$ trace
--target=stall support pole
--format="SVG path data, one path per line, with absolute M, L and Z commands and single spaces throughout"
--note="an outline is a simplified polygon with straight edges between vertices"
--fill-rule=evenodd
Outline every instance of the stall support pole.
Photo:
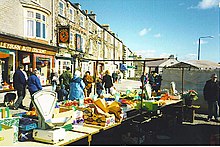
M 184 80 L 184 68 L 182 66 L 182 97 L 183 95 L 184 83 L 183 84 Z
M 98 61 L 96 61 L 95 66 L 94 80 L 94 84 L 95 82 L 94 87 L 94 96 L 96 93 L 96 79 L 98 74 L 97 70 L 98 72 Z
M 141 115 L 143 110 L 142 109 L 143 105 L 142 107 L 144 95 L 143 90 L 144 92 L 144 88 L 145 84 L 144 86 L 144 80 L 142 80 L 142 87 L 141 100 Z M 145 72 L 145 60 L 144 63 L 142 75 L 144 76 Z

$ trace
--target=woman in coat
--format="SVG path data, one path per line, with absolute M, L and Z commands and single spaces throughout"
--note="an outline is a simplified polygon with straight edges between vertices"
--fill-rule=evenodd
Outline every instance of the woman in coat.
M 40 82 L 40 80 L 37 76 L 37 74 L 38 74 L 40 73 L 36 70 L 34 70 L 34 71 L 28 79 L 28 89 L 30 93 L 31 97 L 32 101 L 33 100 L 33 99 L 32 95 L 36 92 L 40 90 L 42 90 L 42 86 Z M 33 106 L 33 104 L 31 100 L 31 102 L 29 108 L 29 110 L 32 110 Z
M 80 73 L 81 75 L 80 71 L 76 70 L 78 71 L 76 71 L 74 76 L 70 82 L 70 88 L 69 99 L 71 100 L 75 100 L 84 99 L 85 95 L 84 97 L 84 92 L 85 84 L 81 78 L 80 77 Z

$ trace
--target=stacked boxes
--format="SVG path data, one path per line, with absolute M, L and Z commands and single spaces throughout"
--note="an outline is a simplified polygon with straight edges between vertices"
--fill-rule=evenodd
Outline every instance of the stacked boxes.
M 14 143 L 18 141 L 18 132 L 19 128 L 18 130 L 19 126 L 19 118 L 17 117 L 10 117 L 12 118 L 8 118 L 0 119 L 0 124 L 3 124 L 13 128 L 14 134 L 13 141 Z
M 0 132 L 0 146 L 12 146 L 13 144 L 13 137 L 12 137 L 14 134 L 14 130 L 13 128 L 6 125 L 0 124 L 2 129 Z
M 89 124 L 96 125 L 104 127 L 112 125 L 115 123 L 115 116 L 114 114 L 110 114 L 107 116 L 103 114 L 95 114 L 93 109 L 91 108 L 85 108 L 83 111 L 84 122 L 87 124 Z

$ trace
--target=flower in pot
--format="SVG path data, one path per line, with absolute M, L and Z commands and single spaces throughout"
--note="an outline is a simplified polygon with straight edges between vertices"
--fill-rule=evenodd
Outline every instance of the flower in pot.
M 192 104 L 193 99 L 194 101 L 198 100 L 198 93 L 194 90 L 188 90 L 187 92 L 183 93 L 183 96 L 182 97 L 185 101 L 185 105 L 187 106 L 191 106 Z

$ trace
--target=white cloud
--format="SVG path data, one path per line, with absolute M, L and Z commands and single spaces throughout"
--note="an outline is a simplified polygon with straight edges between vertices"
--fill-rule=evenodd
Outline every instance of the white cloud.
M 141 55 L 143 59 L 144 58 L 151 58 L 155 57 L 156 50 L 151 49 L 147 50 L 138 50 L 134 52 L 138 55 Z
M 155 34 L 154 37 L 156 38 L 160 38 L 161 36 L 161 34 L 159 33 L 157 34 Z
M 134 52 L 138 55 L 141 55 L 143 59 L 146 58 L 167 58 L 173 53 L 161 53 L 153 49 L 149 49 L 147 50 L 137 50 Z
M 152 30 L 150 29 L 152 28 L 145 28 L 143 29 L 139 32 L 140 37 L 141 36 L 144 36 L 145 35 Z
M 185 61 L 192 60 L 196 60 L 197 58 L 197 54 L 195 54 L 189 53 L 191 54 L 188 54 L 181 56 L 177 58 L 179 61 Z
M 220 0 L 201 0 L 198 4 L 197 6 L 192 6 L 187 9 L 196 9 L 194 8 L 201 9 L 210 9 L 215 7 L 219 7 L 218 6 L 220 2 Z

